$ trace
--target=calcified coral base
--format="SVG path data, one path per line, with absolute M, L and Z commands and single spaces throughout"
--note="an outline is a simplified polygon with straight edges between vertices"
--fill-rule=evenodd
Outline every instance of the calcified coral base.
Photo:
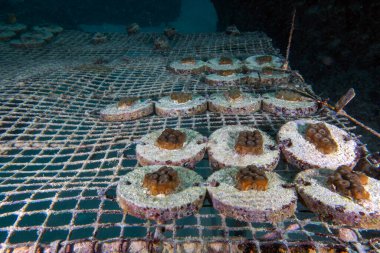
M 337 224 L 346 225 L 359 228 L 374 229 L 380 229 L 380 208 L 378 204 L 380 201 L 380 181 L 368 177 L 368 183 L 364 187 L 369 194 L 371 198 L 357 201 L 351 199 L 331 189 L 327 179 L 329 176 L 333 175 L 334 171 L 326 169 L 321 169 L 319 170 L 307 170 L 298 174 L 295 180 L 297 185 L 297 190 L 307 207 L 312 211 L 318 214 L 321 219 L 331 221 Z
M 208 192 L 212 200 L 213 207 L 224 215 L 243 221 L 250 222 L 268 222 L 277 223 L 293 215 L 296 207 L 297 197 L 294 189 L 290 188 L 286 188 L 282 186 L 285 182 L 275 173 L 266 171 L 265 176 L 267 179 L 267 185 L 261 184 L 266 190 L 250 190 L 242 191 L 236 188 L 236 176 L 240 170 L 236 168 L 228 168 L 217 171 L 208 178 Z
M 347 132 L 333 125 L 319 121 L 309 120 L 295 120 L 287 123 L 281 127 L 278 133 L 278 140 L 281 150 L 284 155 L 287 162 L 301 169 L 313 169 L 326 168 L 335 170 L 337 168 L 342 165 L 353 167 L 359 158 L 360 153 L 357 143 L 350 136 Z M 325 154 L 319 151 L 314 144 L 305 139 L 305 131 L 309 124 L 317 124 L 322 123 L 326 125 L 337 145 L 337 151 L 330 154 Z
M 134 98 L 124 98 L 116 103 L 108 106 L 100 111 L 100 116 L 102 120 L 109 121 L 126 121 L 138 119 L 149 115 L 153 113 L 154 109 L 154 105 L 152 100 L 148 99 L 139 99 L 135 100 Z
M 240 97 L 236 97 L 234 94 L 232 98 L 229 94 L 224 93 L 216 93 L 211 95 L 208 102 L 208 107 L 210 111 L 225 114 L 236 114 L 240 115 L 249 114 L 260 110 L 261 106 L 261 97 L 251 94 L 252 93 L 239 92 Z
M 198 74 L 202 73 L 205 69 L 205 62 L 196 59 L 192 57 L 185 57 L 180 60 L 172 62 L 169 64 L 168 69 L 175 73 L 180 74 Z
M 196 163 L 202 159 L 205 153 L 207 139 L 197 132 L 189 129 L 176 129 L 185 135 L 186 137 L 181 148 L 169 149 L 161 148 L 157 143 L 158 138 L 162 135 L 163 130 L 155 131 L 142 137 L 136 147 L 136 153 L 137 159 L 140 165 L 165 165 L 172 166 L 170 165 L 184 166 L 188 168 L 194 168 Z M 171 148 L 173 144 L 177 148 L 177 144 L 170 143 Z M 168 137 L 170 139 L 170 133 Z M 176 139 L 176 143 L 178 139 Z
M 164 222 L 169 220 L 176 219 L 191 215 L 198 211 L 202 205 L 206 194 L 206 190 L 204 186 L 202 186 L 203 181 L 202 177 L 193 171 L 182 167 L 172 166 L 171 167 L 177 174 L 179 182 L 175 191 L 169 194 L 160 194 L 156 196 L 150 194 L 147 189 L 142 188 L 144 178 L 147 174 L 157 172 L 162 166 L 148 166 L 146 167 L 137 168 L 121 178 L 116 190 L 117 199 L 121 208 L 128 214 L 144 219 L 149 219 Z
M 280 116 L 301 117 L 312 115 L 316 113 L 318 109 L 318 103 L 308 98 L 304 97 L 301 98 L 295 95 L 290 96 L 289 94 L 279 93 L 281 94 L 275 93 L 268 93 L 263 95 L 263 100 L 262 107 L 264 111 Z
M 264 132 L 255 128 L 246 126 L 229 126 L 218 129 L 209 136 L 208 148 L 208 153 L 210 165 L 212 168 L 217 170 L 226 167 L 232 167 L 245 168 L 246 166 L 253 165 L 261 169 L 268 170 L 273 170 L 278 164 L 280 152 L 274 140 Z M 244 131 L 253 132 L 258 131 L 262 137 L 262 154 L 240 154 L 236 151 L 235 147 L 239 134 Z
M 167 96 L 160 99 L 155 105 L 156 114 L 161 116 L 168 117 L 188 116 L 198 114 L 204 113 L 207 109 L 207 102 L 206 98 L 196 94 L 192 94 L 192 99 L 182 103 L 172 99 L 171 96 Z

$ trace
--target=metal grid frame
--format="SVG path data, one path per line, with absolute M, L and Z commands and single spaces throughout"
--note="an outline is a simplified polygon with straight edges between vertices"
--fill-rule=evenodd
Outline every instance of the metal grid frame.
M 213 130 L 228 125 L 254 125 L 274 136 L 281 125 L 291 119 L 260 112 L 249 115 L 220 115 L 209 112 L 191 117 L 167 118 L 152 116 L 131 122 L 108 123 L 100 121 L 97 113 L 101 108 L 122 96 L 133 95 L 156 98 L 174 91 L 187 90 L 206 95 L 224 88 L 208 86 L 201 81 L 201 76 L 183 76 L 170 73 L 164 68 L 171 60 L 191 54 L 209 58 L 219 55 L 233 55 L 241 57 L 259 53 L 279 53 L 271 46 L 271 40 L 262 33 L 250 33 L 237 37 L 230 37 L 223 34 L 200 34 L 179 36 L 172 43 L 172 50 L 168 52 L 153 51 L 152 41 L 156 34 L 143 34 L 132 37 L 121 34 L 110 34 L 108 43 L 101 45 L 90 45 L 91 35 L 79 32 L 67 31 L 60 35 L 50 44 L 43 48 L 26 51 L 7 48 L 7 44 L 0 44 L 1 55 L 0 64 L 7 67 L 0 69 L 3 78 L 0 89 L 0 210 L 0 250 L 23 249 L 34 251 L 42 249 L 75 251 L 76 247 L 91 249 L 95 247 L 136 247 L 140 246 L 156 250 L 164 246 L 180 252 L 180 246 L 189 241 L 207 250 L 211 247 L 222 247 L 222 251 L 234 251 L 235 247 L 246 247 L 265 252 L 268 245 L 281 247 L 288 251 L 301 244 L 308 245 L 321 251 L 328 247 L 358 250 L 362 247 L 367 250 L 380 251 L 380 231 L 353 229 L 360 241 L 356 243 L 345 243 L 336 235 L 340 227 L 321 221 L 299 203 L 295 216 L 278 224 L 241 222 L 219 215 L 207 201 L 198 214 L 163 225 L 139 219 L 123 214 L 115 200 L 115 188 L 119 178 L 137 166 L 133 147 L 141 136 L 151 131 L 168 127 L 182 127 L 195 129 L 208 137 Z M 330 111 L 324 110 L 314 118 L 336 125 L 350 132 L 354 129 L 345 118 L 339 117 Z M 276 170 L 288 180 L 294 177 L 297 171 L 282 162 Z M 206 178 L 212 173 L 206 158 L 198 164 L 196 171 Z M 247 91 L 261 93 L 271 89 L 266 88 L 241 87 Z M 93 64 L 96 60 L 104 57 L 109 59 L 108 64 Z M 17 70 L 28 70 L 24 75 L 16 76 Z M 30 68 L 37 61 L 42 67 Z

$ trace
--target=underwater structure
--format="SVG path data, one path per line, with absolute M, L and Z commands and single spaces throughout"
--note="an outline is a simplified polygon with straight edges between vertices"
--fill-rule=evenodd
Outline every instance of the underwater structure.
M 64 2 L 63 21 L 38 21 L 41 17 L 35 14 L 27 18 L 20 12 L 5 12 L 0 30 L 0 252 L 375 252 L 380 250 L 380 156 L 377 148 L 380 136 L 376 124 L 370 125 L 350 109 L 361 103 L 361 88 L 353 85 L 334 95 L 316 92 L 320 87 L 303 74 L 299 57 L 304 53 L 299 49 L 300 23 L 308 14 L 302 14 L 302 1 L 283 8 L 284 34 L 272 35 L 276 24 L 258 23 L 242 14 L 260 8 L 260 1 L 254 5 L 249 1 L 213 1 L 218 18 L 219 31 L 187 34 L 169 23 L 181 15 L 181 1 L 129 1 L 128 16 L 125 2 L 117 1 L 105 5 L 94 1 L 93 14 L 89 13 L 75 21 L 67 19 L 80 11 L 82 6 L 90 8 L 88 2 Z M 86 19 L 95 24 L 104 17 L 96 15 L 97 11 L 123 25 L 123 31 L 82 31 L 78 25 Z M 37 8 L 37 0 L 25 1 L 1 1 L 4 10 L 19 10 L 23 5 Z M 154 14 L 137 18 L 139 7 Z M 38 10 L 59 8 L 52 2 Z M 312 49 L 325 46 L 310 42 Z M 232 19 L 237 12 L 244 17 Z M 272 8 L 273 14 L 280 10 Z M 26 14 L 34 9 L 25 9 Z

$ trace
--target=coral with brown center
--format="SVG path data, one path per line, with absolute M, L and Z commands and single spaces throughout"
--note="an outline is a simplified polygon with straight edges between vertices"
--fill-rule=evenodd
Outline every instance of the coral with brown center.
M 156 142 L 157 146 L 163 149 L 173 150 L 182 148 L 184 143 L 186 139 L 186 134 L 178 130 L 167 128 L 161 134 L 158 138 Z
M 150 194 L 154 196 L 161 194 L 165 194 L 165 195 L 173 193 L 176 189 L 180 183 L 180 182 L 177 171 L 170 167 L 164 166 L 158 170 L 154 172 L 150 173 L 147 173 L 144 177 L 143 183 L 143 187 L 147 188 Z
M 171 99 L 178 103 L 185 103 L 191 100 L 192 99 L 192 95 L 191 93 L 179 92 L 175 92 L 177 93 L 172 93 L 170 96 Z
M 255 59 L 257 63 L 257 64 L 261 65 L 263 64 L 272 62 L 272 56 L 268 55 L 265 55 L 261 56 L 256 57 L 256 59 Z
M 120 109 L 125 109 L 131 106 L 135 103 L 137 102 L 138 98 L 132 97 L 123 97 L 125 98 L 121 98 L 117 104 L 117 108 Z
M 222 65 L 231 65 L 233 64 L 233 60 L 231 58 L 227 57 L 221 57 L 219 60 L 219 64 Z
M 233 101 L 238 99 L 242 97 L 242 94 L 240 90 L 238 89 L 233 89 L 229 90 L 224 93 L 225 97 L 229 100 L 233 100 Z
M 254 130 L 256 131 L 244 131 L 240 132 L 236 141 L 235 146 L 235 151 L 240 154 L 244 155 L 247 154 L 259 155 L 263 153 L 263 138 L 261 134 L 258 130 Z
M 219 75 L 224 76 L 229 76 L 234 74 L 236 72 L 233 70 L 223 70 L 219 72 Z
M 324 123 L 318 123 L 316 124 L 309 124 L 306 130 L 306 132 L 305 136 L 306 140 L 314 144 L 318 151 L 322 152 L 324 154 L 330 154 L 336 152 L 338 148 L 337 144 L 333 138 L 329 130 Z
M 253 190 L 263 191 L 267 190 L 268 186 L 268 179 L 265 174 L 265 172 L 252 165 L 251 165 L 244 168 L 240 169 L 236 175 L 236 188 L 242 191 Z
M 196 62 L 195 58 L 191 57 L 184 57 L 186 58 L 182 58 L 180 62 L 183 64 L 190 64 L 194 65 Z
M 356 172 L 352 171 L 350 167 L 342 165 L 333 174 L 328 177 L 327 182 L 330 187 L 337 192 L 342 195 L 348 197 L 358 200 L 369 199 L 370 195 L 362 186 L 368 184 L 368 178 L 364 173 Z
M 281 90 L 277 92 L 276 93 L 275 97 L 279 99 L 290 101 L 303 101 L 306 99 L 303 96 L 296 92 L 288 90 Z

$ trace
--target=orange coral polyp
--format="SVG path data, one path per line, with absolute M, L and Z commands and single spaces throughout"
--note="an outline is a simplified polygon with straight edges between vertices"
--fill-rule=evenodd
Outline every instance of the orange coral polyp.
M 328 128 L 322 123 L 319 123 L 315 124 L 309 124 L 306 130 L 305 138 L 310 142 L 315 145 L 316 149 L 322 153 L 325 154 L 330 154 L 336 152 L 338 148 L 337 144 L 333 138 Z
M 340 166 L 333 174 L 328 177 L 327 182 L 330 187 L 331 188 L 340 194 L 344 196 L 352 198 L 355 200 L 364 200 L 370 198 L 370 194 L 364 189 L 363 185 L 366 185 L 368 182 L 368 177 L 362 173 L 353 171 L 347 166 Z
M 177 171 L 170 167 L 164 166 L 158 170 L 154 172 L 150 173 L 147 173 L 144 177 L 143 183 L 143 187 L 148 189 L 149 193 L 154 196 L 161 194 L 165 194 L 165 195 L 173 193 L 176 189 L 180 183 L 180 182 Z
M 263 138 L 261 134 L 258 130 L 254 130 L 256 131 L 244 131 L 240 132 L 236 141 L 235 146 L 235 151 L 239 154 L 244 155 L 248 154 L 255 155 L 261 155 L 263 152 Z
M 263 170 L 261 170 L 254 166 L 248 166 L 245 168 L 240 169 L 236 175 L 236 188 L 242 191 L 252 190 L 263 191 L 267 190 L 268 186 L 268 180 Z

